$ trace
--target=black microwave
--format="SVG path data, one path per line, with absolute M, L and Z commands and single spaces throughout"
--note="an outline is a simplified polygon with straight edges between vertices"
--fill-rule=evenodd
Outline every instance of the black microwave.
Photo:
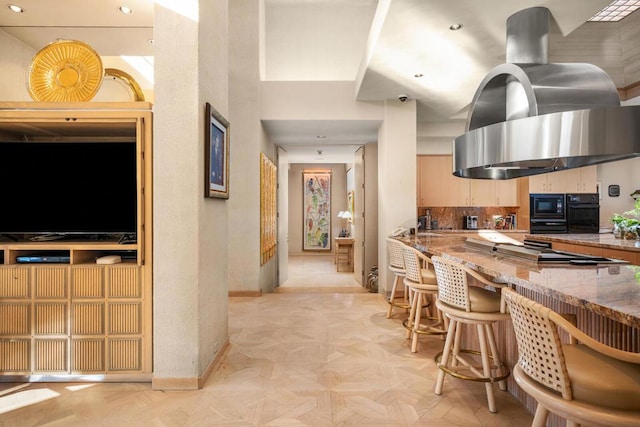
M 566 211 L 565 194 L 530 194 L 530 220 L 566 220 Z
M 566 206 L 564 194 L 530 194 L 530 232 L 533 234 L 556 233 L 567 233 Z

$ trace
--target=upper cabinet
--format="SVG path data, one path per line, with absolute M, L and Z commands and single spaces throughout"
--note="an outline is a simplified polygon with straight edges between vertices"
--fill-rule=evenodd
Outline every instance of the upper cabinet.
M 597 173 L 597 167 L 594 165 L 585 167 L 544 174 L 537 175 L 529 177 L 529 193 L 594 193 L 598 190 L 596 189 Z
M 499 206 L 518 206 L 517 190 L 518 186 L 517 180 L 498 181 L 490 180 L 478 180 L 455 177 L 452 173 L 452 155 L 434 155 L 432 156 L 418 156 L 417 164 L 418 190 L 417 202 L 418 206 L 430 207 Z

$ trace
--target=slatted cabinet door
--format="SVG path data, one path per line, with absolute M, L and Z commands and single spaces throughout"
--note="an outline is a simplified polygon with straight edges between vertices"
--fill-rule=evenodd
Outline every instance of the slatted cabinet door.
M 68 283 L 69 267 L 65 265 L 50 265 L 38 267 L 32 267 L 30 273 L 33 284 L 33 299 L 32 303 L 33 311 L 33 374 L 69 374 L 68 354 L 69 350 L 69 328 L 68 321 L 69 299 Z
M 28 267 L 15 266 L 0 266 L 0 373 L 11 375 L 22 375 L 31 373 L 32 306 L 31 302 L 32 296 L 30 276 Z
M 144 329 L 143 306 L 144 294 L 142 284 L 140 268 L 135 265 L 126 265 L 122 265 L 105 267 L 106 273 L 107 295 L 107 351 L 106 356 L 108 373 L 126 373 L 142 371 L 142 359 L 144 344 Z

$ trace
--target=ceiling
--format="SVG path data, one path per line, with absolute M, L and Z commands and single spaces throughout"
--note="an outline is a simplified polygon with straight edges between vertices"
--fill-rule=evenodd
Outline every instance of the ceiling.
M 560 31 L 567 35 L 610 1 L 606 0 L 480 0 L 266 0 L 266 79 L 299 81 L 312 80 L 340 80 L 355 81 L 356 99 L 363 101 L 397 99 L 401 93 L 418 102 L 418 121 L 439 123 L 466 118 L 466 109 L 483 77 L 495 66 L 504 62 L 506 18 L 526 7 L 544 6 L 550 9 Z M 59 38 L 82 40 L 90 45 L 101 55 L 105 67 L 119 68 L 133 75 L 143 88 L 151 88 L 153 84 L 120 59 L 120 55 L 153 56 L 153 0 L 61 0 L 55 1 L 13 0 L 27 11 L 17 15 L 4 6 L 0 7 L 0 28 L 36 50 Z M 269 123 L 266 127 L 273 141 L 286 147 L 295 160 L 298 150 L 312 162 L 328 162 L 334 145 L 337 151 L 375 141 L 376 127 L 370 122 L 351 121 L 347 122 L 306 120 Z M 328 136 L 323 145 L 324 158 L 317 159 L 317 135 Z M 117 8 L 125 3 L 134 13 L 125 16 Z M 456 23 L 464 25 L 460 31 L 450 31 L 449 26 Z

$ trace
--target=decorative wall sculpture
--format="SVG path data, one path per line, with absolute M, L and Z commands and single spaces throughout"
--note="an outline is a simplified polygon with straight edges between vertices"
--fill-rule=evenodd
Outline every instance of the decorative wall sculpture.
M 260 231 L 261 253 L 261 265 L 263 265 L 276 254 L 277 234 L 277 168 L 264 153 L 261 153 L 260 166 Z
M 303 250 L 312 251 L 331 251 L 331 173 L 324 171 L 303 171 Z

